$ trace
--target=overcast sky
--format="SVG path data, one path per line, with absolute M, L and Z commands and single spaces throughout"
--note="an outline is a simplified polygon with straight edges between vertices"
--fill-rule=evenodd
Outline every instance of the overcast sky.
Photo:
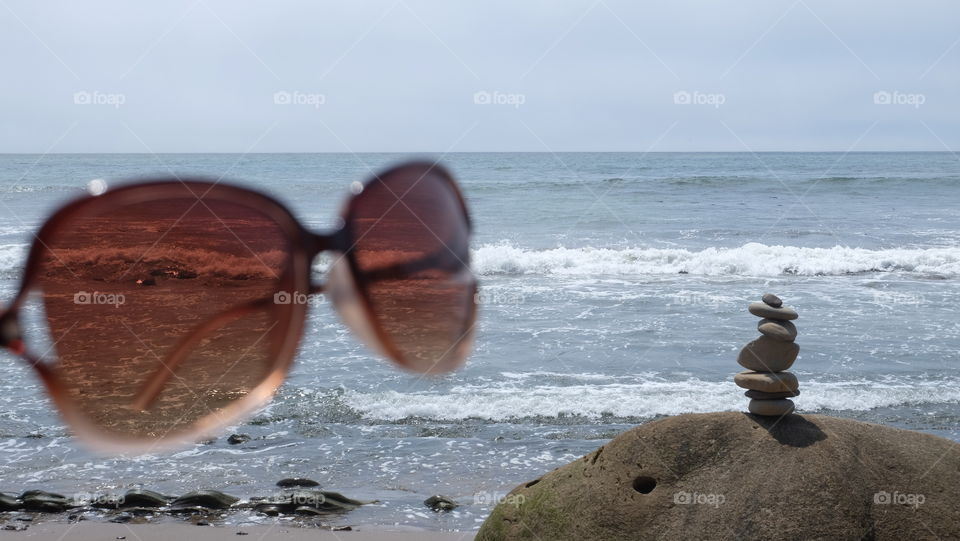
M 960 150 L 960 3 L 953 0 L 905 2 L 770 1 L 724 2 L 517 1 L 249 2 L 207 0 L 153 2 L 0 0 L 0 152 L 118 152 L 573 151 Z

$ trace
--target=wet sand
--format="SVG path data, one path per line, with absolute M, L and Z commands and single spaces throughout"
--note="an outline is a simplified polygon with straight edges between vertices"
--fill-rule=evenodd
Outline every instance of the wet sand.
M 476 532 L 451 532 L 395 531 L 371 529 L 363 529 L 359 531 L 335 531 L 284 526 L 220 527 L 185 525 L 136 525 L 89 523 L 66 524 L 42 523 L 33 525 L 22 531 L 0 531 L 0 539 L 17 539 L 75 541 L 107 541 L 121 539 L 136 541 L 166 541 L 172 539 L 187 539 L 200 541 L 239 540 L 237 539 L 295 541 L 300 540 L 357 541 L 472 541 Z

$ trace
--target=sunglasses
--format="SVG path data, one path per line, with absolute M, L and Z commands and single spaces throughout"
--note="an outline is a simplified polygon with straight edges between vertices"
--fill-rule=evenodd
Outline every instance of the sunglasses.
M 325 293 L 353 333 L 374 350 L 404 368 L 420 374 L 443 374 L 463 365 L 474 336 L 477 282 L 469 267 L 470 218 L 463 198 L 450 173 L 434 163 L 403 163 L 372 178 L 345 203 L 338 230 L 322 234 L 307 230 L 282 203 L 256 191 L 211 181 L 163 179 L 131 184 L 71 202 L 52 215 L 35 236 L 17 295 L 0 317 L 0 344 L 26 360 L 35 369 L 66 423 L 81 440 L 106 451 L 139 452 L 184 445 L 215 433 L 268 401 L 284 380 L 294 359 L 313 294 Z M 38 294 L 51 347 L 39 356 L 31 352 L 22 335 L 19 313 L 33 294 Z M 329 251 L 332 259 L 324 284 L 312 283 L 311 270 L 316 257 Z

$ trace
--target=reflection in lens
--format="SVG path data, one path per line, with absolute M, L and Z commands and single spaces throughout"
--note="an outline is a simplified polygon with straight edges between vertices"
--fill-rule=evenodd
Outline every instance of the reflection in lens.
M 213 199 L 200 202 L 185 188 L 179 196 L 74 216 L 49 243 L 39 279 L 52 338 L 56 341 L 56 373 L 62 381 L 74 406 L 100 430 L 115 436 L 160 438 L 173 435 L 209 415 L 217 416 L 223 407 L 245 396 L 266 378 L 282 332 L 276 329 L 283 307 L 270 302 L 237 318 L 230 318 L 193 346 L 182 359 L 171 364 L 170 353 L 203 322 L 242 304 L 273 296 L 287 260 L 288 242 L 279 225 L 254 209 Z M 132 407 L 152 378 L 162 378 L 158 396 L 142 409 Z
M 370 183 L 356 200 L 347 219 L 355 242 L 353 253 L 359 270 L 358 284 L 367 294 L 376 322 L 398 351 L 404 366 L 418 372 L 441 373 L 455 369 L 462 363 L 471 344 L 473 329 L 475 279 L 469 268 L 469 224 L 458 195 L 442 172 L 425 165 L 404 167 Z

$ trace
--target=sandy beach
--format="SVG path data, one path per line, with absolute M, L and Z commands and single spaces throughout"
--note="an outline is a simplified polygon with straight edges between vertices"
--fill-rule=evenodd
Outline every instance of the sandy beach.
M 332 531 L 281 526 L 227 527 L 209 527 L 171 524 L 159 525 L 134 525 L 91 523 L 65 524 L 45 523 L 31 526 L 23 531 L 0 531 L 0 539 L 26 539 L 72 541 L 101 541 L 123 539 L 139 541 L 156 541 L 174 539 L 185 539 L 207 541 L 246 539 L 295 541 L 299 540 L 386 541 L 468 541 L 474 539 L 475 532 L 447 532 L 397 531 L 370 529 L 359 531 Z

